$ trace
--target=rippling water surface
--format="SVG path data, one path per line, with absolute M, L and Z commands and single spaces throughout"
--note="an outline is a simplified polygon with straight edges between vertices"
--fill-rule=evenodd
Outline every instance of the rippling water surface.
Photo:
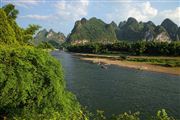
M 52 52 L 52 55 L 58 59 L 62 64 L 64 69 L 67 88 L 75 94 L 82 105 L 87 106 L 88 110 L 93 111 L 97 109 L 102 110 L 108 115 L 112 114 L 116 114 L 129 111 L 129 110 L 134 111 L 139 111 L 145 114 L 152 115 L 156 111 L 163 108 L 167 109 L 168 113 L 169 113 L 177 118 L 180 118 L 180 76 L 146 71 L 143 71 L 127 68 L 110 65 L 107 69 L 103 69 L 96 64 L 92 64 L 91 62 L 85 61 L 80 60 L 71 54 L 64 52 L 55 51 L 57 52 Z

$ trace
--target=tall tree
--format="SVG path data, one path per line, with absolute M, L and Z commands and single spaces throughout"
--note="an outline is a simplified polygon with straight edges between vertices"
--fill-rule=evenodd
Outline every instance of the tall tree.
M 17 43 L 16 40 L 15 33 L 13 29 L 12 28 L 9 23 L 5 12 L 0 7 L 0 42 L 3 43 L 8 44 L 12 44 L 13 42 L 13 44 Z
M 24 29 L 24 42 L 28 43 L 26 42 L 32 42 L 34 38 L 33 36 L 36 32 L 38 30 L 41 28 L 39 25 L 37 25 L 31 24 L 33 25 L 29 25 L 28 28 Z
M 22 44 L 26 43 L 24 44 L 31 42 L 32 39 L 33 41 L 33 35 L 37 32 L 35 31 L 39 30 L 40 26 L 36 25 L 29 25 L 29 27 L 25 29 L 21 28 L 16 22 L 16 19 L 19 13 L 19 12 L 15 7 L 13 4 L 8 4 L 2 7 L 3 10 L 6 14 L 8 21 L 9 24 L 15 33 L 16 40 L 20 43 Z
M 15 10 L 15 6 L 12 4 L 8 4 L 2 7 L 9 19 L 10 18 L 15 20 L 16 19 L 19 12 L 16 8 Z

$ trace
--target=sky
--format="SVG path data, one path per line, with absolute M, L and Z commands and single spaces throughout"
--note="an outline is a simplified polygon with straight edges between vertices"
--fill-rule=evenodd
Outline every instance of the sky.
M 90 19 L 91 17 L 95 17 L 101 19 L 107 23 L 114 21 L 118 24 L 121 21 L 127 20 L 129 17 L 133 17 L 140 21 L 146 22 L 147 21 L 153 21 L 157 25 L 161 24 L 161 23 L 165 18 L 169 18 L 175 22 L 179 27 L 180 23 L 180 0 L 0 0 L 2 6 L 9 3 L 13 3 L 19 11 L 19 15 L 17 21 L 21 26 L 25 28 L 30 24 L 39 24 L 42 28 L 51 29 L 51 28 L 57 32 L 63 32 L 66 36 L 70 33 L 73 28 L 75 21 L 79 20 L 84 17 L 85 18 Z

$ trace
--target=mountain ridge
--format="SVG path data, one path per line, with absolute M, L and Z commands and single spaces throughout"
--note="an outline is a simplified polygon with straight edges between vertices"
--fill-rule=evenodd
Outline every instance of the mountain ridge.
M 76 44 L 80 43 L 95 42 L 104 42 L 102 43 L 115 42 L 117 40 L 115 31 L 114 27 L 110 24 L 106 24 L 105 22 L 100 19 L 94 17 L 88 20 L 86 18 L 82 18 L 81 20 L 76 21 L 74 27 L 71 32 L 67 40 L 69 42 Z
M 81 20 L 76 21 L 74 27 L 69 35 L 68 39 L 67 37 L 67 42 L 74 44 L 82 44 L 90 42 L 101 42 L 106 43 L 111 42 L 115 42 L 119 40 L 122 41 L 128 41 L 132 42 L 139 41 L 151 41 L 168 42 L 175 41 L 179 40 L 180 34 L 180 27 L 167 17 L 160 25 L 155 25 L 152 21 L 142 22 L 143 21 L 138 22 L 135 18 L 131 17 L 129 17 L 126 21 L 122 21 L 117 25 L 113 20 L 112 22 L 108 24 L 101 20 L 94 17 L 93 17 L 88 20 L 86 18 L 82 18 Z
M 43 29 L 39 31 L 34 38 L 35 39 L 35 43 L 36 45 L 42 42 L 47 42 L 54 46 L 56 48 L 58 48 L 61 44 L 65 42 L 66 38 L 66 37 L 63 33 L 59 32 L 56 32 L 52 29 L 51 29 L 48 31 L 47 29 Z

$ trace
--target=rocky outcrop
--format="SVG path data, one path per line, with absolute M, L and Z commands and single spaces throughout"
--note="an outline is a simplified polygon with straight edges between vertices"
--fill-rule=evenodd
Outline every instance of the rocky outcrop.
M 158 34 L 154 40 L 160 42 L 170 42 L 170 37 L 168 36 L 166 32 L 161 32 L 163 33 Z
M 61 44 L 64 43 L 66 38 L 64 34 L 60 32 L 54 32 L 51 28 L 48 32 L 46 29 L 44 29 L 40 31 L 36 34 L 35 39 L 35 43 L 37 44 L 43 41 L 46 42 L 53 41 L 59 43 L 57 44 Z
M 117 25 L 115 23 L 107 24 L 101 20 L 94 17 L 88 20 L 84 18 L 78 21 L 76 21 L 74 27 L 69 36 L 67 39 L 67 42 L 74 44 L 78 44 L 92 42 L 110 43 L 115 42 L 117 40 L 116 35 L 115 28 Z
M 110 43 L 114 42 L 117 40 L 124 41 L 128 41 L 133 42 L 146 40 L 144 41 L 150 41 L 169 42 L 174 41 L 180 39 L 180 29 L 174 22 L 169 19 L 165 19 L 162 23 L 161 25 L 156 26 L 152 21 L 144 22 L 139 22 L 134 18 L 131 17 L 126 20 L 128 21 L 121 21 L 118 26 L 113 20 L 110 24 L 108 24 L 97 18 L 94 17 L 88 20 L 86 18 L 82 18 L 81 20 L 75 22 L 75 25 L 68 38 L 68 42 L 76 44 L 85 44 L 89 42 L 93 42 Z
M 172 21 L 170 19 L 166 18 L 161 24 L 161 26 L 165 28 L 169 35 L 171 39 L 171 40 L 175 41 L 177 38 L 176 39 L 176 34 L 178 31 L 178 25 L 177 25 Z
M 164 21 L 161 25 L 156 26 L 152 21 L 144 22 L 139 22 L 134 18 L 128 18 L 128 20 L 126 21 L 120 22 L 119 26 L 117 27 L 119 28 L 117 34 L 117 36 L 119 40 L 134 41 L 139 41 L 143 40 L 148 41 L 153 41 L 166 42 L 170 42 L 174 38 L 170 36 L 172 35 L 176 35 L 177 39 L 179 36 L 177 34 L 177 25 L 171 21 L 169 19 Z M 172 31 L 173 27 L 176 30 Z M 172 25 L 172 29 L 171 27 L 170 25 Z M 165 27 L 161 26 L 164 25 Z

